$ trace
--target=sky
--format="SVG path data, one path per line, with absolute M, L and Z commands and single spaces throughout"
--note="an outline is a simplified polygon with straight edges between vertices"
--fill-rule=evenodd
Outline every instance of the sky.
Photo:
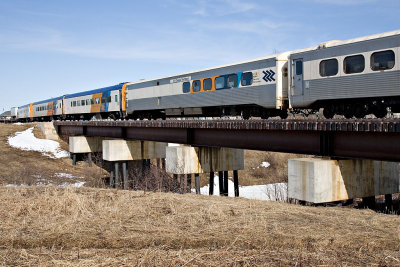
M 331 40 L 342 40 L 400 29 L 400 0 L 193 0 L 5 0 L 0 0 L 0 113 L 13 107 L 72 93 L 100 88 L 120 83 L 154 78 L 216 66 L 312 46 Z

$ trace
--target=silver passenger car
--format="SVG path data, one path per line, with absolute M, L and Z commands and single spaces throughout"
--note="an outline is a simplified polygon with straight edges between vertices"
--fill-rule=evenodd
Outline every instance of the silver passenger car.
M 400 30 L 385 33 L 343 41 L 334 41 L 323 43 L 318 46 L 297 51 L 293 51 L 290 55 L 290 90 L 289 95 L 290 107 L 294 109 L 301 109 L 308 108 L 315 109 L 324 108 L 325 117 L 330 118 L 335 114 L 341 114 L 349 118 L 354 116 L 360 118 L 371 112 L 378 117 L 386 116 L 388 106 L 395 112 L 400 110 Z
M 287 65 L 288 53 L 217 67 L 150 80 L 131 83 L 127 84 L 128 98 L 127 113 L 136 118 L 146 117 L 155 118 L 169 116 L 209 116 L 232 115 L 242 115 L 246 118 L 252 115 L 264 116 L 279 115 L 285 117 L 288 101 Z

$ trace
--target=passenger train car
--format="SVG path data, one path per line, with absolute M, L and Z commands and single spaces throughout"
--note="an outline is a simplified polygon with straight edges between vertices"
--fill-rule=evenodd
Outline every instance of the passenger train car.
M 387 114 L 387 108 L 390 107 L 393 112 L 400 112 L 400 31 L 391 32 L 343 41 L 333 41 L 321 44 L 316 47 L 291 52 L 289 57 L 290 67 L 291 86 L 289 96 L 289 108 L 301 110 L 305 108 L 316 110 L 324 108 L 323 113 L 326 118 L 331 118 L 336 114 L 340 114 L 348 118 L 354 117 L 361 118 L 371 113 L 380 119 Z
M 283 53 L 253 60 L 155 79 L 127 83 L 74 94 L 26 105 L 18 108 L 18 120 L 71 119 L 89 119 L 93 117 L 102 118 L 154 119 L 170 117 L 199 116 L 213 117 L 227 115 L 241 116 L 246 119 L 252 116 L 267 118 L 273 116 L 287 117 L 289 113 L 317 113 L 322 107 L 325 118 L 331 118 L 336 114 L 351 117 L 361 118 L 370 113 L 382 119 L 390 108 L 392 112 L 400 112 L 400 30 L 343 41 L 330 41 L 317 46 Z

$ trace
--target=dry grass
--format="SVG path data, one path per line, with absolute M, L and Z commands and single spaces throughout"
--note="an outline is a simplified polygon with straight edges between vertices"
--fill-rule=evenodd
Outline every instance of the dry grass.
M 188 266 L 239 266 L 270 265 L 392 265 L 400 263 L 399 227 L 400 219 L 396 216 L 380 215 L 368 210 L 306 207 L 281 203 L 217 197 L 204 197 L 200 196 L 98 189 L 63 189 L 52 187 L 36 187 L 9 188 L 1 187 L 0 192 L 0 235 L 0 262 L 4 265 L 48 265 L 91 266 L 95 265 Z

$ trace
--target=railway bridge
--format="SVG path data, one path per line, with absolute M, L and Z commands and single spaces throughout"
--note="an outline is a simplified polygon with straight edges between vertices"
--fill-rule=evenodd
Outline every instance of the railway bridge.
M 245 149 L 303 154 L 321 156 L 315 159 L 303 161 L 299 159 L 289 161 L 289 196 L 311 202 L 326 202 L 347 199 L 357 197 L 365 197 L 380 194 L 390 194 L 399 192 L 400 130 L 400 120 L 392 119 L 294 119 L 290 120 L 173 120 L 129 121 L 55 121 L 54 124 L 59 134 L 63 136 L 73 137 L 98 138 L 120 140 L 124 142 L 147 141 L 184 144 L 201 150 L 207 148 L 229 148 L 233 151 Z M 196 172 L 210 172 L 210 184 L 213 183 L 214 171 L 218 171 L 220 179 L 220 192 L 227 194 L 227 170 L 234 170 L 235 192 L 238 196 L 237 167 L 234 160 L 231 167 L 210 167 L 194 170 L 196 181 L 196 186 L 198 190 L 198 176 Z M 187 159 L 176 158 L 179 153 L 175 151 L 175 164 L 180 161 L 190 161 L 194 158 Z M 209 157 L 214 153 L 214 158 L 221 158 L 220 152 L 210 152 Z M 117 168 L 110 175 L 118 175 Z M 230 155 L 222 155 L 226 160 Z M 116 149 L 113 153 L 120 153 Z

